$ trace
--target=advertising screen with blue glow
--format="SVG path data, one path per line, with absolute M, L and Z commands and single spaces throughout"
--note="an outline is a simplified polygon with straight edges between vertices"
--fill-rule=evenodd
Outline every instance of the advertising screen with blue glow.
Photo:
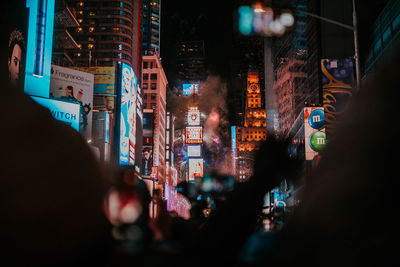
M 44 97 L 49 99 L 51 61 L 52 51 L 53 36 L 54 16 L 55 0 L 26 0 L 26 6 L 29 10 L 29 18 L 28 35 L 26 57 L 25 83 L 24 88 L 25 93 L 29 95 Z
M 231 126 L 231 140 L 232 152 L 232 156 L 233 170 L 235 173 L 236 169 L 236 156 L 237 158 L 236 151 L 236 126 Z
M 123 63 L 121 67 L 121 101 L 120 124 L 120 155 L 119 159 L 120 165 L 127 165 L 129 164 L 134 165 L 136 130 L 135 124 L 136 118 L 136 93 L 137 79 L 135 74 L 132 69 L 132 67 L 124 63 Z
M 51 99 L 36 97 L 32 96 L 32 99 L 41 105 L 49 109 L 53 117 L 58 120 L 61 121 L 70 126 L 79 132 L 80 112 L 80 105 L 78 104 L 67 102 Z
M 183 84 L 182 87 L 183 91 L 182 91 L 184 96 L 195 94 L 199 95 L 199 84 Z

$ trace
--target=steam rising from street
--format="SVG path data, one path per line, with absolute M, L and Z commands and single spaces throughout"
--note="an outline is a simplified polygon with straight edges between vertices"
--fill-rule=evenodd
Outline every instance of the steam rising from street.
M 168 107 L 177 119 L 175 126 L 176 129 L 183 129 L 185 124 L 185 113 L 190 106 L 197 105 L 201 112 L 206 116 L 203 119 L 203 149 L 207 151 L 205 160 L 209 163 L 209 170 L 216 170 L 223 174 L 232 174 L 230 147 L 228 112 L 226 101 L 227 95 L 227 86 L 220 76 L 213 75 L 209 75 L 204 83 L 200 83 L 200 95 L 182 96 L 178 96 L 172 93 L 168 94 Z

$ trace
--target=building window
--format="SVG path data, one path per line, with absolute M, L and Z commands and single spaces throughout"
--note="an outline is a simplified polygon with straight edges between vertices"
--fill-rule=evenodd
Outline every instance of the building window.
M 157 74 L 153 73 L 152 73 L 150 77 L 151 80 L 157 80 Z
M 146 69 L 148 68 L 148 62 L 143 62 L 143 68 Z
M 157 84 L 156 83 L 152 83 L 151 85 L 151 89 L 154 90 L 156 90 Z
M 156 100 L 156 94 L 152 93 L 151 96 L 151 100 Z
M 149 78 L 148 74 L 143 74 L 143 80 L 148 80 Z
M 143 89 L 148 89 L 148 83 L 143 83 Z

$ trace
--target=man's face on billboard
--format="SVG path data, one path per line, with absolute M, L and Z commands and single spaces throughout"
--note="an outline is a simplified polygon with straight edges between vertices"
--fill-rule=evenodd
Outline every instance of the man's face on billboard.
M 11 84 L 14 86 L 17 86 L 18 84 L 18 80 L 20 79 L 19 75 L 20 71 L 22 56 L 22 51 L 21 47 L 17 44 L 15 44 L 13 50 L 11 57 L 11 59 L 9 59 L 8 65 L 10 77 Z

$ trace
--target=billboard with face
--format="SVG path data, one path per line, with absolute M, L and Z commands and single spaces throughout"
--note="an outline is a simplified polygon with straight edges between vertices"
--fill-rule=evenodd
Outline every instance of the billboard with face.
M 186 96 L 194 94 L 198 95 L 199 93 L 199 84 L 182 84 L 182 87 L 183 91 L 182 91 L 184 96 Z
M 120 124 L 120 154 L 119 161 L 121 165 L 134 165 L 134 158 L 136 138 L 136 129 L 135 125 L 136 117 L 136 89 L 137 81 L 136 76 L 130 66 L 124 63 L 121 66 L 120 76 L 121 78 L 121 101 Z

